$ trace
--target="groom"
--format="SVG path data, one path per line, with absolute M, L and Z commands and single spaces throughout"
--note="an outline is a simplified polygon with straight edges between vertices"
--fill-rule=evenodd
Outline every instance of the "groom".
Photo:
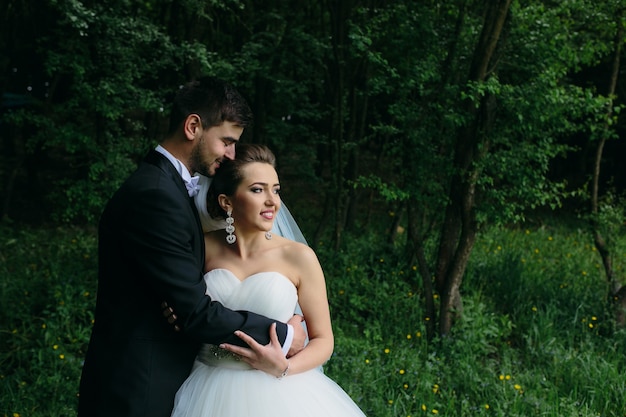
M 95 321 L 81 377 L 78 412 L 79 417 L 109 416 L 122 417 L 165 417 L 170 415 L 176 391 L 189 374 L 201 343 L 242 345 L 242 341 L 233 334 L 235 330 L 242 330 L 263 345 L 269 343 L 269 329 L 273 321 L 253 313 L 229 310 L 207 296 L 203 278 L 204 256 L 204 241 L 199 219 L 192 197 L 197 191 L 196 180 L 190 174 L 196 172 L 212 177 L 223 159 L 234 159 L 236 143 L 253 118 L 244 98 L 230 85 L 214 78 L 203 78 L 180 89 L 173 103 L 168 135 L 155 150 L 150 152 L 134 174 L 130 176 L 110 200 L 102 215 L 99 226 L 99 271 Z M 284 352 L 292 355 L 303 347 L 305 336 L 297 316 L 287 324 L 277 322 L 277 333 Z M 161 307 L 163 300 L 176 311 L 177 333 L 163 318 Z

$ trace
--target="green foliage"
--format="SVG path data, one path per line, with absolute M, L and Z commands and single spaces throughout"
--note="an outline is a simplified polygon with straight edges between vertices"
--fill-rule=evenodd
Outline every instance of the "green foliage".
M 420 307 L 421 303 L 415 290 L 417 278 L 416 267 L 405 268 L 400 261 L 398 255 L 391 247 L 381 252 L 373 249 L 386 247 L 374 238 L 365 237 L 346 244 L 340 252 L 327 247 L 321 242 L 318 251 L 325 271 L 332 315 L 337 320 L 351 325 L 343 330 L 346 334 L 357 336 L 363 333 L 373 340 L 383 341 L 383 337 L 388 331 L 388 323 L 400 315 L 405 318 L 397 330 L 398 334 L 412 334 L 416 332 L 424 332 L 423 313 Z
M 37 187 L 55 220 L 66 222 L 86 221 L 93 224 L 108 197 L 164 131 L 165 95 L 186 78 L 209 73 L 234 81 L 250 99 L 258 120 L 252 138 L 276 149 L 290 204 L 306 223 L 328 225 L 341 203 L 325 212 L 318 207 L 325 197 L 342 203 L 347 197 L 337 190 L 372 191 L 371 199 L 356 201 L 358 216 L 376 205 L 375 216 L 397 207 L 400 200 L 413 209 L 426 237 L 440 224 L 447 198 L 456 138 L 472 121 L 470 108 L 493 99 L 493 117 L 476 150 L 484 155 L 472 166 L 478 171 L 476 215 L 483 225 L 523 224 L 539 207 L 558 208 L 570 197 L 581 195 L 576 186 L 550 171 L 555 161 L 586 152 L 585 138 L 596 139 L 607 134 L 606 125 L 620 127 L 620 105 L 603 96 L 604 84 L 586 76 L 604 66 L 620 23 L 621 1 L 513 2 L 503 41 L 486 83 L 467 82 L 467 74 L 488 1 L 461 9 L 458 2 L 359 2 L 332 12 L 310 2 L 297 3 L 299 13 L 287 15 L 294 2 L 274 2 L 263 6 L 241 1 L 135 2 L 116 0 L 106 4 L 51 0 L 35 10 L 23 9 L 24 17 L 36 17 L 37 41 L 22 48 L 33 52 L 49 86 L 44 94 L 32 94 L 30 107 L 2 113 L 2 145 L 11 142 Z M 349 239 L 339 251 L 320 245 L 320 255 L 327 273 L 330 302 L 337 330 L 337 351 L 326 369 L 373 415 L 420 415 L 437 410 L 442 415 L 616 415 L 626 407 L 622 398 L 623 334 L 615 333 L 604 302 L 607 288 L 586 230 L 557 230 L 547 227 L 527 230 L 488 229 L 478 241 L 463 288 L 465 313 L 448 340 L 425 343 L 421 281 L 414 265 L 405 266 L 401 247 L 388 246 L 380 236 Z M 3 227 L 0 245 L 3 306 L 20 302 L 19 309 L 0 312 L 3 414 L 73 416 L 73 402 L 93 301 L 95 243 L 89 233 L 63 229 L 40 232 Z M 624 213 L 617 193 L 602 200 L 599 222 L 615 254 L 625 253 L 620 233 Z M 348 174 L 349 155 L 361 163 Z M 373 230 L 389 219 L 377 216 Z M 435 248 L 437 235 L 425 245 Z M 616 109 L 607 120 L 607 105 Z M 43 393 L 56 400 L 41 402 Z
M 480 224 L 522 222 L 527 213 L 539 207 L 559 208 L 567 198 L 580 195 L 580 190 L 549 172 L 555 160 L 571 156 L 578 150 L 571 139 L 577 134 L 585 134 L 594 139 L 599 133 L 606 134 L 606 110 L 611 101 L 597 92 L 605 90 L 589 84 L 582 87 L 571 80 L 572 74 L 598 64 L 612 53 L 612 41 L 616 33 L 617 3 L 599 4 L 582 0 L 547 5 L 543 2 L 513 3 L 509 20 L 487 81 L 467 81 L 468 57 L 472 56 L 482 24 L 482 8 L 462 9 L 453 4 L 434 7 L 429 3 L 399 2 L 376 9 L 376 13 L 353 37 L 357 47 L 367 44 L 369 56 L 377 56 L 370 79 L 372 100 L 382 105 L 373 110 L 382 116 L 370 123 L 371 140 L 383 143 L 381 169 L 363 177 L 359 184 L 377 191 L 386 200 L 393 201 L 400 192 L 419 202 L 428 224 L 435 224 L 441 214 L 450 179 L 455 172 L 451 169 L 454 144 L 459 129 L 468 126 L 472 120 L 467 112 L 467 102 L 476 108 L 490 99 L 487 129 L 475 134 L 481 137 L 472 169 L 477 169 L 476 214 Z M 398 189 L 390 194 L 386 183 L 394 183 Z
M 175 28 L 177 19 L 196 12 L 201 3 L 185 2 L 178 15 L 154 15 L 150 3 L 131 4 L 126 0 L 89 4 L 73 1 L 51 1 L 43 5 L 48 22 L 42 25 L 42 32 L 33 45 L 23 45 L 33 50 L 42 66 L 41 72 L 33 76 L 44 78 L 46 87 L 32 96 L 35 103 L 24 110 L 10 110 L 0 116 L 10 132 L 23 135 L 26 161 L 41 159 L 43 163 L 36 170 L 51 170 L 50 175 L 42 175 L 44 199 L 56 220 L 93 222 L 112 193 L 134 168 L 139 160 L 164 134 L 166 95 L 171 95 L 177 85 L 189 78 L 181 69 L 191 65 L 205 73 L 224 67 L 224 63 L 195 39 L 167 31 L 167 23 L 158 19 L 169 19 Z M 18 71 L 36 71 L 21 66 Z
M 214 74 L 234 82 L 247 95 L 257 116 L 251 139 L 270 145 L 276 151 L 286 183 L 293 178 L 293 208 L 316 206 L 325 199 L 340 201 L 365 195 L 363 187 L 393 205 L 398 195 L 417 204 L 427 224 L 437 224 L 447 200 L 454 146 L 458 131 L 472 121 L 466 104 L 480 105 L 482 99 L 495 98 L 495 118 L 485 137 L 484 158 L 475 166 L 480 172 L 477 202 L 479 221 L 493 222 L 523 221 L 528 210 L 538 206 L 557 207 L 575 191 L 562 179 L 547 175 L 554 158 L 575 157 L 580 150 L 573 144 L 574 134 L 587 134 L 594 139 L 605 132 L 607 98 L 585 71 L 597 71 L 611 53 L 613 39 L 619 24 L 620 1 L 513 2 L 497 58 L 485 83 L 467 83 L 467 75 L 487 4 L 455 2 L 355 2 L 333 9 L 314 2 L 185 1 L 173 3 L 168 1 L 87 3 L 73 0 L 47 0 L 38 8 L 21 5 L 0 16 L 7 24 L 4 35 L 19 42 L 14 49 L 31 51 L 36 65 L 28 65 L 28 77 L 48 86 L 28 96 L 35 103 L 26 109 L 3 112 L 3 155 L 24 145 L 24 154 L 2 157 L 11 162 L 25 158 L 16 185 L 34 171 L 43 199 L 56 220 L 94 222 L 105 202 L 146 151 L 162 136 L 167 112 L 165 96 L 183 81 L 202 74 Z M 321 187 L 322 198 L 311 198 L 301 191 L 311 187 Z M 17 212 L 32 200 L 9 201 L 10 211 Z M 24 72 L 27 66 L 9 56 L 5 64 Z M 33 22 L 36 31 L 32 34 L 20 31 L 23 22 Z M 348 204 L 336 203 L 327 216 L 347 217 L 335 212 Z M 18 88 L 4 72 L 0 84 Z M 607 120 L 613 126 L 621 125 L 618 112 Z M 359 190 L 348 186 L 360 177 Z M 333 224 L 320 221 L 317 213 L 311 224 Z M 362 209 L 366 199 L 354 202 Z M 10 170 L 0 172 L 8 178 Z
M 626 222 L 626 207 L 623 196 L 617 193 L 613 190 L 609 190 L 603 195 L 599 197 L 597 213 L 580 214 L 579 217 L 596 230 L 601 235 L 604 240 L 606 247 L 615 258 L 620 251 L 618 238 L 622 233 L 623 227 Z
M 625 332 L 614 332 L 604 299 L 605 286 L 598 256 L 586 233 L 570 225 L 521 229 L 491 228 L 480 236 L 467 274 L 464 297 L 464 314 L 448 338 L 427 343 L 424 337 L 424 319 L 420 300 L 422 290 L 415 272 L 408 273 L 394 257 L 395 251 L 374 239 L 358 238 L 345 245 L 345 252 L 320 251 L 322 262 L 325 267 L 336 336 L 336 351 L 324 370 L 352 394 L 369 416 L 404 416 L 436 413 L 451 416 L 480 415 L 513 416 L 543 415 L 556 416 L 621 416 L 626 405 L 621 395 L 624 385 L 619 373 L 624 364 Z
M 375 189 L 386 202 L 401 201 L 408 199 L 408 194 L 394 184 L 392 183 L 384 183 L 379 177 L 373 176 L 361 177 L 354 182 L 354 187 L 361 187 Z
M 0 395 L 2 406 L 0 415 L 47 416 L 74 416 L 77 402 L 78 382 L 93 319 L 96 267 L 96 243 L 92 233 L 76 229 L 65 229 L 37 230 L 2 227 L 0 247 L 0 299 L 7 308 L 0 312 Z
M 626 341 L 624 331 L 615 331 L 605 310 L 604 295 L 605 288 L 598 257 L 586 234 L 571 225 L 548 225 L 523 229 L 490 228 L 481 235 L 469 266 L 464 295 L 464 316 L 446 339 L 426 342 L 421 285 L 414 267 L 403 265 L 399 252 L 373 236 L 352 237 L 338 252 L 322 244 L 318 253 L 325 270 L 336 339 L 335 353 L 324 368 L 370 416 L 400 417 L 435 414 L 449 416 L 484 415 L 504 417 L 542 414 L 546 416 L 622 417 L 626 404 L 623 396 Z M 0 303 L 9 307 L 0 310 L 0 416 L 74 416 L 79 377 L 93 316 L 96 284 L 96 244 L 93 231 L 65 228 L 42 230 L 7 225 L 0 227 Z M 626 248 L 622 237 L 615 243 L 622 253 Z M 615 267 L 623 274 L 624 266 L 622 260 Z

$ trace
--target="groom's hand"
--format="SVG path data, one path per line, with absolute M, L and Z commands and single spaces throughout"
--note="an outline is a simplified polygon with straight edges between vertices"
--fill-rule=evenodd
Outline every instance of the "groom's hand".
M 167 302 L 163 301 L 161 305 L 162 313 L 165 318 L 167 321 L 167 323 L 173 326 L 174 331 L 178 332 L 182 329 L 176 324 L 177 317 L 172 308 L 168 306 Z
M 294 331 L 292 343 L 289 350 L 287 354 L 287 359 L 293 356 L 299 352 L 304 348 L 307 334 L 302 323 L 305 321 L 303 316 L 298 314 L 294 314 L 287 324 L 292 325 Z
M 265 372 L 274 376 L 279 377 L 285 372 L 289 363 L 285 357 L 276 332 L 276 325 L 274 322 L 270 328 L 270 342 L 266 345 L 262 345 L 255 341 L 252 337 L 241 331 L 237 330 L 234 334 L 251 347 L 247 348 L 227 343 L 220 344 L 220 348 L 227 350 L 239 356 L 241 360 L 247 363 L 254 368 Z

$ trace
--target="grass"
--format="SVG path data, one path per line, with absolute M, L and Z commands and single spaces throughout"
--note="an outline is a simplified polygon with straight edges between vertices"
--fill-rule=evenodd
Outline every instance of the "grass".
M 33 230 L 2 227 L 1 231 L 0 252 L 0 302 L 3 307 L 0 312 L 0 415 L 12 417 L 23 416 L 75 416 L 78 383 L 82 362 L 89 336 L 95 302 L 96 262 L 96 242 L 94 235 L 81 230 L 71 229 Z
M 598 256 L 587 234 L 572 227 L 541 229 L 497 229 L 480 235 L 462 287 L 465 313 L 447 339 L 426 342 L 420 280 L 414 267 L 401 264 L 399 252 L 366 235 L 349 241 L 339 252 L 322 246 L 317 250 L 326 273 L 336 338 L 336 350 L 324 371 L 345 388 L 369 417 L 462 416 L 543 416 L 626 417 L 626 331 L 615 329 L 605 302 L 606 285 Z M 96 265 L 96 242 L 94 232 L 71 228 L 40 230 L 23 227 L 0 225 L 0 354 L 0 416 L 75 416 L 80 371 L 89 335 L 95 299 Z M 623 277 L 626 260 L 626 238 L 616 242 L 614 254 L 617 272 Z

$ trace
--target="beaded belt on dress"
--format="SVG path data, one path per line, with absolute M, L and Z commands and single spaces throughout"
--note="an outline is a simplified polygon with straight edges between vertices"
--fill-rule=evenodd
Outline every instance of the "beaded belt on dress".
M 204 344 L 201 348 L 197 358 L 200 362 L 210 366 L 231 368 L 232 369 L 252 369 L 251 366 L 241 360 L 239 356 L 231 352 L 211 344 Z

